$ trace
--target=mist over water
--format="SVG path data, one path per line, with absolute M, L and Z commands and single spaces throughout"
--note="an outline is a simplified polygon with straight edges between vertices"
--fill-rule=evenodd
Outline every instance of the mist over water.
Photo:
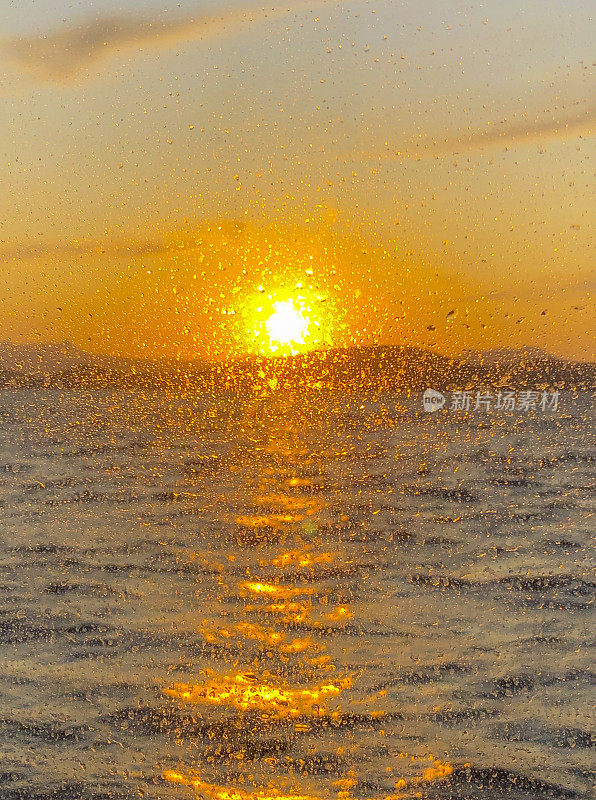
M 0 395 L 0 515 L 0 729 L 0 798 L 204 798 L 208 800 L 446 798 L 589 797 L 594 775 L 591 724 L 594 605 L 594 411 L 588 394 L 562 393 L 558 412 L 424 414 L 420 397 L 315 395 L 250 399 L 114 392 L 10 390 Z

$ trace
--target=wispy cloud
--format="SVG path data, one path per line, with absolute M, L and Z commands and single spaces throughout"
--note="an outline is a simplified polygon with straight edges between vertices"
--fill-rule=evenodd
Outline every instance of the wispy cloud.
M 20 72 L 40 82 L 55 83 L 67 83 L 91 77 L 98 63 L 124 50 L 141 50 L 147 48 L 167 47 L 178 42 L 213 38 L 234 32 L 252 23 L 279 17 L 292 12 L 309 11 L 314 5 L 306 0 L 287 0 L 283 5 L 270 8 L 252 3 L 240 7 L 230 6 L 222 8 L 216 13 L 204 13 L 168 18 L 163 14 L 152 18 L 129 15 L 112 15 L 38 35 L 0 40 L 0 55 Z M 337 0 L 327 0 L 327 5 L 332 5 Z
M 430 137 L 414 142 L 405 142 L 400 146 L 390 146 L 367 156 L 372 160 L 393 160 L 397 161 L 409 159 L 436 158 L 487 149 L 506 148 L 527 144 L 537 144 L 544 141 L 591 135 L 596 123 L 596 105 L 579 104 L 556 117 L 546 116 L 532 120 L 524 120 L 517 123 L 508 121 L 487 125 L 484 130 L 464 131 L 444 138 Z

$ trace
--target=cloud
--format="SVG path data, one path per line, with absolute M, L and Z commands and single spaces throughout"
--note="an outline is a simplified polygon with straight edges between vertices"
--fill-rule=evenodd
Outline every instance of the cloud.
M 371 160 L 394 160 L 419 159 L 462 154 L 468 152 L 500 147 L 505 148 L 527 144 L 537 144 L 544 141 L 591 135 L 596 121 L 596 105 L 578 105 L 558 118 L 540 118 L 514 123 L 506 121 L 488 126 L 483 130 L 471 132 L 461 131 L 456 135 L 442 139 L 433 137 L 416 143 L 405 143 L 401 146 L 391 147 L 367 156 Z
M 126 15 L 112 15 L 67 27 L 46 34 L 0 40 L 0 53 L 14 68 L 39 82 L 64 84 L 91 77 L 90 70 L 100 62 L 124 50 L 138 50 L 146 48 L 168 47 L 178 42 L 207 39 L 225 35 L 257 21 L 280 17 L 288 13 L 311 10 L 313 4 L 304 0 L 287 0 L 283 6 L 268 8 L 253 3 L 242 7 L 224 7 L 216 13 L 205 13 L 168 19 L 163 15 L 157 18 Z
M 536 143 L 543 140 L 562 139 L 589 132 L 596 119 L 596 106 L 574 109 L 563 118 L 555 119 L 542 119 L 514 124 L 501 123 L 497 125 L 493 125 L 483 131 L 472 134 L 467 137 L 463 136 L 456 141 L 446 141 L 444 146 L 451 151 L 452 147 L 467 150 L 481 149 L 485 147 L 500 146 L 506 147 L 511 144 Z

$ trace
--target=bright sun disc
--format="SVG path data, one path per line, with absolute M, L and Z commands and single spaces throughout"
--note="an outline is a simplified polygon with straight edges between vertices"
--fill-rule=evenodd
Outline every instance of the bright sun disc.
M 309 330 L 309 321 L 291 300 L 273 302 L 274 311 L 265 322 L 267 334 L 272 344 L 285 345 L 290 345 L 294 344 L 303 345 Z
M 328 297 L 313 288 L 300 285 L 290 288 L 273 284 L 268 292 L 261 285 L 258 291 L 247 295 L 239 305 L 235 328 L 239 343 L 248 352 L 266 357 L 283 357 L 303 355 L 332 344 L 332 324 L 337 318 L 333 304 Z

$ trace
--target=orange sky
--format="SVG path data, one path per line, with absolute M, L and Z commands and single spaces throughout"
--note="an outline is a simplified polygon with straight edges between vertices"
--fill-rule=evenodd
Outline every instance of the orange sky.
M 258 286 L 273 300 L 276 292 L 311 292 L 328 344 L 369 343 L 420 344 L 453 354 L 467 348 L 535 345 L 572 358 L 594 358 L 590 221 L 593 211 L 591 122 L 588 2 L 495 2 L 464 9 L 447 2 L 421 7 L 413 2 L 291 2 L 266 13 L 256 4 L 116 2 L 105 0 L 73 10 L 66 1 L 37 3 L 34 17 L 25 3 L 5 12 L 0 43 L 0 120 L 3 130 L 0 256 L 0 338 L 23 342 L 69 338 L 90 350 L 131 355 L 221 356 L 251 350 L 241 324 Z

